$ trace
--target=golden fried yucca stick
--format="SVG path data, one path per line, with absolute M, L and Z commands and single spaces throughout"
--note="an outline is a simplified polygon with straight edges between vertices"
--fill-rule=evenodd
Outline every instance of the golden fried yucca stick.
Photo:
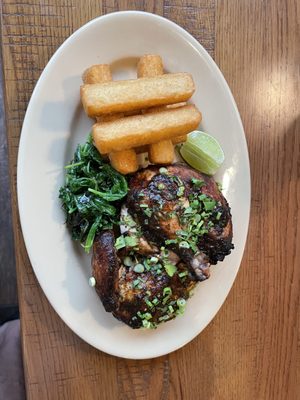
M 86 84 L 81 86 L 81 99 L 85 110 L 88 116 L 93 117 L 114 113 L 138 110 L 155 106 L 181 102 L 189 99 L 193 94 L 195 89 L 193 80 L 191 75 L 186 73 L 178 73 L 176 74 L 167 74 L 156 77 L 144 78 L 129 80 L 110 82 L 99 84 Z
M 138 168 L 138 163 L 137 156 L 135 150 L 132 149 L 119 152 L 113 152 L 109 154 L 109 158 L 112 165 L 115 169 L 121 173 L 126 174 L 135 172 Z M 87 69 L 83 74 L 82 79 L 85 84 L 100 83 L 112 81 L 112 76 L 109 64 L 100 64 L 98 65 L 94 65 Z M 113 121 L 123 117 L 123 113 L 119 113 L 96 118 L 98 122 L 104 122 Z
M 182 107 L 167 110 L 154 113 L 139 115 L 123 118 L 112 122 L 96 123 L 92 129 L 92 133 L 95 145 L 101 154 L 106 154 L 112 151 L 118 151 L 130 149 L 144 145 L 151 144 L 164 140 L 171 139 L 175 137 L 184 135 L 197 128 L 201 120 L 201 114 L 194 105 L 187 105 Z
M 137 65 L 137 76 L 138 78 L 149 77 L 155 77 L 161 75 L 165 74 L 164 73 L 163 65 L 161 57 L 157 55 L 148 54 L 141 57 Z
M 138 170 L 138 162 L 136 153 L 134 149 L 126 149 L 128 150 L 114 151 L 110 153 L 109 154 L 109 158 L 112 166 L 119 172 L 126 175 L 127 174 L 135 172 Z
M 83 83 L 86 84 L 92 84 L 108 82 L 112 81 L 112 76 L 110 68 L 111 67 L 107 64 L 100 64 L 98 65 L 94 65 L 85 70 L 82 76 Z
M 149 145 L 148 154 L 150 162 L 156 164 L 169 164 L 173 162 L 175 156 L 174 147 L 171 140 L 165 140 Z M 137 68 L 137 73 L 138 77 L 152 77 L 162 75 L 164 74 L 162 58 L 158 55 L 145 55 L 140 58 Z M 165 105 L 160 107 L 166 107 Z
M 85 70 L 82 76 L 83 83 L 86 84 L 92 84 L 110 82 L 112 81 L 112 76 L 110 66 L 109 64 L 97 64 L 99 65 L 94 65 Z M 111 121 L 122 117 L 125 115 L 122 113 L 117 113 L 119 114 L 114 114 L 101 117 L 96 117 L 97 122 L 106 121 Z
M 181 136 L 177 136 L 172 138 L 172 142 L 174 146 L 175 145 L 186 141 L 187 137 L 187 135 L 183 135 Z M 148 152 L 148 147 L 150 146 L 144 145 L 135 148 L 136 153 L 139 154 Z

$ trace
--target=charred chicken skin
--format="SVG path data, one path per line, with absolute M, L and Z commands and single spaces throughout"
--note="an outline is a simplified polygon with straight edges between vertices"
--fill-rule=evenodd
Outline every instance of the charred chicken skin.
M 170 276 L 159 261 L 167 258 L 165 252 L 153 256 L 141 258 L 138 254 L 133 255 L 133 250 L 123 249 L 118 252 L 115 248 L 115 237 L 113 231 L 105 230 L 95 239 L 92 261 L 93 275 L 96 281 L 95 289 L 103 304 L 106 311 L 111 312 L 115 317 L 133 328 L 139 328 L 143 326 L 147 328 L 154 328 L 158 323 L 172 319 L 177 315 L 183 313 L 186 301 L 191 291 L 195 285 L 195 281 L 183 263 L 179 262 L 176 267 L 177 273 Z M 136 264 L 130 265 L 133 258 Z
M 161 245 L 168 245 L 182 260 L 188 264 L 198 280 L 205 280 L 209 275 L 209 266 L 223 260 L 230 252 L 233 247 L 232 242 L 232 225 L 230 209 L 226 200 L 222 194 L 213 178 L 209 177 L 181 164 L 175 164 L 164 168 L 150 167 L 135 174 L 130 183 L 130 189 L 127 199 L 127 206 L 130 214 L 139 221 L 144 236 L 151 242 Z
M 121 236 L 116 238 L 113 231 L 107 230 L 98 235 L 94 243 L 92 262 L 93 273 L 96 283 L 96 290 L 106 310 L 133 328 L 148 327 L 156 327 L 158 323 L 172 319 L 183 312 L 185 304 L 197 282 L 209 278 L 209 266 L 223 260 L 232 250 L 232 226 L 230 210 L 226 200 L 213 179 L 182 164 L 174 164 L 166 167 L 152 166 L 138 172 L 131 178 L 129 191 L 126 202 L 121 209 Z

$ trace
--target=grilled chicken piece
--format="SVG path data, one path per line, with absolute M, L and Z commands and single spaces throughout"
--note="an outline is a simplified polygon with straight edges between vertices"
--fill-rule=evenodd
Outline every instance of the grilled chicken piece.
M 226 200 L 218 188 L 213 178 L 200 173 L 185 165 L 179 164 L 174 164 L 163 168 L 152 166 L 135 174 L 130 182 L 130 190 L 128 194 L 126 206 L 133 219 L 139 223 L 143 235 L 149 243 L 154 243 L 159 246 L 164 246 L 166 241 L 171 249 L 188 265 L 198 281 L 209 278 L 209 266 L 223 260 L 226 255 L 230 254 L 232 247 L 232 225 L 230 209 Z M 192 237 L 192 241 L 185 240 L 185 236 Z M 200 223 L 204 228 L 199 227 Z
M 121 207 L 120 230 L 125 244 L 116 250 L 114 231 L 108 230 L 104 231 L 94 240 L 92 263 L 93 275 L 96 281 L 96 291 L 102 301 L 106 311 L 111 312 L 117 318 L 133 328 L 154 327 L 159 323 L 173 318 L 183 311 L 184 305 L 196 283 L 209 277 L 209 266 L 223 259 L 232 250 L 232 226 L 230 210 L 226 200 L 213 179 L 181 164 L 176 164 L 161 168 L 153 166 L 138 172 L 132 177 L 126 203 Z
M 95 289 L 103 304 L 106 311 L 111 312 L 117 318 L 133 328 L 148 327 L 155 327 L 158 323 L 174 318 L 177 314 L 182 312 L 185 301 L 189 296 L 196 283 L 184 264 L 180 262 L 177 265 L 177 273 L 170 277 L 164 268 L 157 268 L 160 255 L 156 256 L 156 264 L 151 265 L 150 269 L 139 273 L 134 271 L 134 263 L 130 266 L 123 263 L 129 259 L 133 252 L 131 249 L 124 249 L 117 251 L 115 248 L 115 237 L 113 231 L 106 230 L 96 237 L 93 248 L 92 265 L 93 275 L 96 281 Z M 137 261 L 148 260 L 143 255 Z M 132 258 L 139 257 L 138 252 Z

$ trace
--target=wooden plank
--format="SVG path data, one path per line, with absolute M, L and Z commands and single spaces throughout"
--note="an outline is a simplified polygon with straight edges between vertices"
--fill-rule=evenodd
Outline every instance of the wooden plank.
M 6 313 L 8 311 L 7 306 L 16 306 L 18 301 L 17 298 L 16 275 L 14 247 L 12 224 L 10 193 L 9 170 L 7 152 L 7 141 L 5 121 L 4 108 L 2 62 L 2 58 L 0 54 L 0 186 L 1 190 L 0 203 L 0 284 L 0 320 L 6 318 L 4 314 L 4 307 L 1 312 L 1 306 L 5 306 Z
M 36 81 L 53 52 L 73 31 L 86 22 L 104 12 L 126 9 L 138 9 L 158 13 L 181 23 L 191 20 L 192 24 L 185 26 L 193 31 L 197 25 L 202 28 L 197 38 L 203 39 L 212 55 L 214 50 L 214 1 L 191 1 L 187 7 L 181 2 L 176 2 L 173 10 L 169 3 L 149 1 L 146 5 L 140 2 L 128 1 L 111 2 L 111 1 L 87 3 L 83 1 L 48 1 L 41 3 L 34 0 L 30 2 L 6 0 L 3 5 L 2 13 L 3 25 L 3 52 L 5 63 L 4 67 L 7 98 L 7 113 L 10 147 L 10 168 L 13 173 L 12 185 L 15 235 L 17 246 L 17 261 L 25 374 L 28 399 L 146 399 L 169 398 L 172 392 L 180 394 L 177 383 L 169 381 L 171 368 L 168 356 L 153 360 L 137 361 L 117 359 L 95 350 L 83 342 L 69 330 L 52 309 L 42 292 L 32 271 L 23 241 L 17 214 L 15 181 L 17 152 L 21 125 L 29 98 Z M 189 353 L 182 353 L 187 364 Z
M 299 341 L 300 245 L 299 227 L 300 173 L 299 65 L 299 4 L 295 1 L 248 1 L 232 0 L 218 3 L 216 18 L 216 59 L 231 87 L 242 117 L 249 147 L 252 181 L 252 205 L 250 230 L 242 267 L 237 280 L 224 308 L 222 318 L 214 320 L 221 339 L 215 342 L 216 347 L 223 345 L 223 354 L 218 356 L 215 362 L 222 362 L 222 368 L 215 368 L 215 379 L 214 384 L 218 391 L 216 398 L 259 399 L 299 399 L 300 381 L 296 382 L 296 356 L 300 356 L 297 334 Z M 224 380 L 228 381 L 224 392 Z

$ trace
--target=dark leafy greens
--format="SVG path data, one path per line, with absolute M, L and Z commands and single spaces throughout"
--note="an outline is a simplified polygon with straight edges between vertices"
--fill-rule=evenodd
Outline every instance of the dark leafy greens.
M 91 136 L 84 145 L 78 145 L 71 163 L 65 167 L 66 171 L 65 185 L 59 189 L 59 197 L 62 202 L 62 206 L 66 214 L 66 221 L 67 225 L 71 231 L 72 238 L 81 242 L 87 253 L 92 246 L 96 233 L 104 229 L 112 228 L 114 224 L 117 224 L 119 219 L 119 212 L 118 201 L 127 195 L 128 187 L 125 177 L 120 174 L 111 167 L 109 163 L 105 162 L 97 150 L 92 143 Z

